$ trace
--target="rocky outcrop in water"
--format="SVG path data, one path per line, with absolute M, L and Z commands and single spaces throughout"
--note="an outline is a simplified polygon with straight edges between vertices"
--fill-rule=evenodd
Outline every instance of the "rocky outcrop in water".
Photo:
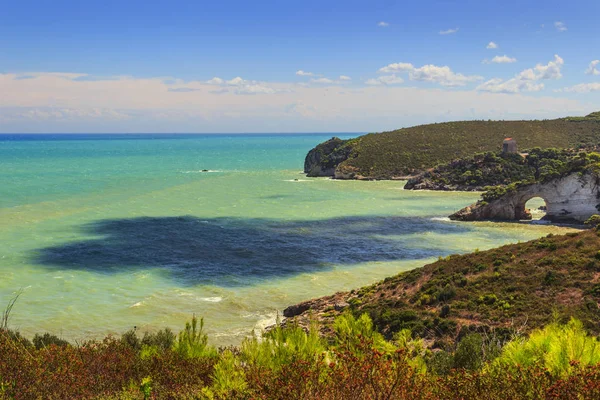
M 351 140 L 343 140 L 334 136 L 332 139 L 318 145 L 314 149 L 310 150 L 305 159 L 304 168 L 304 172 L 310 177 L 330 176 L 333 177 L 336 175 L 336 168 L 339 164 L 348 159 L 352 150 Z
M 583 222 L 593 215 L 599 213 L 600 203 L 600 177 L 592 172 L 577 172 L 542 183 L 535 183 L 518 186 L 509 190 L 504 194 L 490 201 L 480 201 L 465 208 L 450 216 L 450 219 L 466 221 L 493 220 L 514 220 L 531 219 L 531 215 L 525 208 L 526 202 L 535 197 L 541 197 L 546 203 L 546 215 L 543 219 L 555 222 Z

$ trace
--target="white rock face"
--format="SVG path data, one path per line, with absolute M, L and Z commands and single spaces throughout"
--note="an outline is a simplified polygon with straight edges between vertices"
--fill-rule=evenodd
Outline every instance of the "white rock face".
M 540 197 L 545 200 L 547 209 L 545 219 L 553 221 L 574 221 L 583 222 L 588 219 L 591 215 L 600 213 L 597 207 L 600 203 L 600 178 L 593 174 L 585 174 L 573 173 L 567 176 L 544 183 L 537 183 L 523 186 L 518 189 L 486 204 L 476 203 L 450 216 L 451 219 L 471 221 L 476 220 L 517 220 L 531 218 L 525 209 L 526 202 L 535 197 Z

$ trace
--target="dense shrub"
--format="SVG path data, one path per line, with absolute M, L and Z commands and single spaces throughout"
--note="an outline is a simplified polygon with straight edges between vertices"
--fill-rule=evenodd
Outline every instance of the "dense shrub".
M 600 362 L 600 343 L 596 337 L 589 336 L 585 331 L 580 321 L 572 319 L 567 325 L 552 324 L 540 330 L 533 331 L 526 339 L 512 341 L 506 345 L 496 363 L 504 367 L 520 365 L 524 366 L 538 364 L 543 365 L 551 374 L 566 376 L 573 372 L 573 369 L 583 366 L 596 365 Z
M 50 344 L 38 349 L 25 344 L 5 329 L 0 330 L 0 399 L 58 398 L 145 399 L 155 398 L 244 399 L 467 399 L 509 398 L 514 399 L 547 398 L 597 398 L 600 394 L 600 372 L 598 342 L 584 331 L 581 324 L 574 320 L 566 325 L 553 324 L 524 339 L 510 342 L 494 362 L 489 350 L 489 341 L 479 334 L 470 334 L 463 337 L 455 351 L 429 352 L 421 340 L 413 340 L 409 331 L 404 331 L 388 342 L 373 329 L 373 325 L 366 315 L 356 318 L 347 313 L 337 319 L 335 339 L 330 342 L 316 333 L 316 326 L 307 332 L 296 326 L 277 328 L 260 341 L 256 338 L 248 339 L 241 348 L 224 350 L 215 357 L 204 344 L 202 351 L 181 352 L 175 343 L 171 349 L 162 349 L 156 344 L 148 344 L 159 350 L 150 357 L 141 357 L 141 352 L 130 345 L 135 332 L 126 340 L 112 338 L 84 343 L 78 346 L 60 346 Z M 183 332 L 182 340 L 194 343 L 204 343 L 203 331 L 191 322 Z

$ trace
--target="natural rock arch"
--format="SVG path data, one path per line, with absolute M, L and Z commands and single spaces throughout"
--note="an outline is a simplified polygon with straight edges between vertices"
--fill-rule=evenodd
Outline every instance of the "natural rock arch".
M 546 214 L 544 219 L 554 221 L 568 221 L 583 222 L 592 215 L 599 213 L 600 199 L 600 178 L 593 173 L 571 173 L 571 174 L 542 183 L 536 183 L 520 186 L 515 190 L 507 193 L 487 203 L 481 201 L 465 208 L 450 216 L 451 219 L 468 221 L 479 220 L 514 220 L 531 219 L 531 215 L 526 212 L 525 206 L 527 201 L 535 197 L 541 197 L 546 203 Z
M 547 206 L 547 201 L 543 197 L 539 196 L 535 196 L 526 200 L 523 206 L 525 214 L 529 214 L 531 218 L 524 218 L 527 219 L 537 219 L 533 217 L 539 214 L 541 205 L 537 205 L 538 199 L 543 203 L 543 214 L 545 217 Z M 533 208 L 537 206 L 539 208 Z

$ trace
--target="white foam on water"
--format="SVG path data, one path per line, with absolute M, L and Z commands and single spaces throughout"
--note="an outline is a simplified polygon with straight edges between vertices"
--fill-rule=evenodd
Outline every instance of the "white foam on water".
M 238 328 L 240 329 L 233 329 L 231 330 L 212 333 L 211 332 L 210 337 L 221 338 L 236 338 L 241 340 L 240 338 L 250 337 L 252 332 L 248 329 L 242 328 Z
M 218 170 L 189 170 L 187 171 L 179 171 L 179 172 L 184 174 L 199 173 L 219 173 L 224 171 Z
M 129 308 L 134 308 L 139 307 L 143 305 L 144 305 L 144 301 L 139 301 L 141 302 L 138 302 L 130 306 Z
M 214 297 L 207 297 L 199 298 L 199 300 L 207 302 L 217 303 L 222 301 L 224 299 L 221 297 L 216 296 Z
M 273 312 L 273 313 L 265 315 L 263 315 L 263 318 L 259 319 L 256 323 L 254 329 L 256 331 L 260 332 L 264 331 L 266 327 L 276 324 L 277 320 L 277 312 Z
M 451 221 L 451 219 L 447 217 L 433 217 L 429 220 L 436 221 L 442 221 L 447 222 Z
M 190 297 L 194 295 L 194 293 L 187 291 L 186 291 L 182 289 L 175 289 L 175 294 L 176 292 L 177 296 L 184 297 Z

